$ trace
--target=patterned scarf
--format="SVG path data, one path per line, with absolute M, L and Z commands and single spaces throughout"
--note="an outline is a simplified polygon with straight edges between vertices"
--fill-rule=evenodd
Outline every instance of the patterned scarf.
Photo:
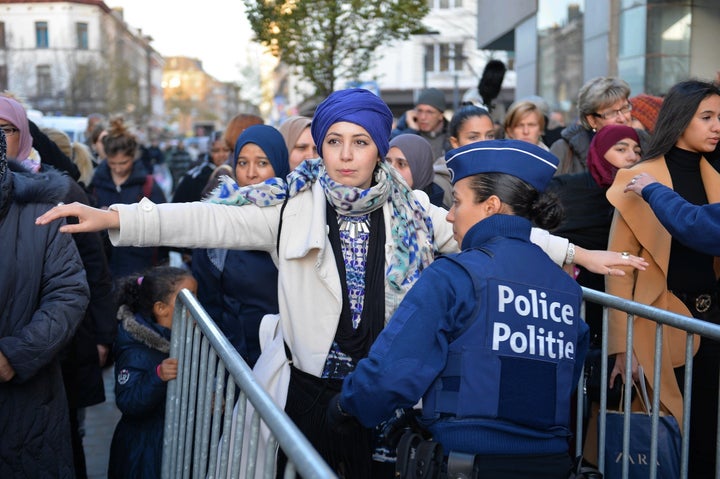
M 272 178 L 256 185 L 241 187 L 229 177 L 222 177 L 221 182 L 206 201 L 213 203 L 232 205 L 254 204 L 263 207 L 282 203 L 287 196 L 291 198 L 310 188 L 315 181 L 319 181 L 327 199 L 339 214 L 350 216 L 367 214 L 381 207 L 388 201 L 391 206 L 391 233 L 394 243 L 394 254 L 386 273 L 389 284 L 395 291 L 406 292 L 418 278 L 421 271 L 433 261 L 433 229 L 432 222 L 423 207 L 419 204 L 411 190 L 392 167 L 381 161 L 375 171 L 374 185 L 365 190 L 340 184 L 329 178 L 320 158 L 305 161 L 289 174 L 286 179 Z

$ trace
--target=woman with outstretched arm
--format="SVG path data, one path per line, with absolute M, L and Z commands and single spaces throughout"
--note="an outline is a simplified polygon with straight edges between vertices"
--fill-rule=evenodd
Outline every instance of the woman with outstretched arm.
M 720 203 L 714 203 L 702 205 L 696 205 L 689 202 L 672 189 L 660 183 L 651 175 L 647 173 L 642 173 L 632 178 L 626 187 L 625 192 L 633 192 L 645 199 L 662 225 L 666 228 L 673 238 L 689 247 L 720 257 Z

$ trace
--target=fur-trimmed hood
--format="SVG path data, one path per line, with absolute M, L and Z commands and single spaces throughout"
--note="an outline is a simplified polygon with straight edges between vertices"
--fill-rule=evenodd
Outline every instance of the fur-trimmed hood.
M 170 345 L 169 340 L 161 335 L 161 333 L 154 329 L 145 321 L 140 317 L 134 314 L 127 305 L 121 305 L 118 310 L 117 317 L 123 327 L 132 338 L 148 347 L 164 353 L 169 353 Z

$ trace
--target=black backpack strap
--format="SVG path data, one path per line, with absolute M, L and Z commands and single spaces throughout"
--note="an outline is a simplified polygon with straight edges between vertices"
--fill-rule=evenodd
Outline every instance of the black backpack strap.
M 154 183 L 154 178 L 152 174 L 151 174 L 146 175 L 146 176 L 142 191 L 143 197 L 150 199 L 152 194 L 152 191 Z
M 283 219 L 283 214 L 289 198 L 287 195 L 283 203 L 280 212 L 280 216 L 278 226 L 278 230 L 276 244 L 276 252 L 279 258 L 279 245 Z M 286 342 L 284 342 L 284 348 L 286 356 L 290 364 L 292 365 L 292 354 Z
M 278 226 L 278 230 L 276 244 L 276 252 L 279 258 L 279 246 L 281 233 L 282 229 L 283 219 L 284 210 L 286 206 L 289 199 L 289 195 L 286 195 L 286 196 L 283 202 L 280 212 L 280 216 Z

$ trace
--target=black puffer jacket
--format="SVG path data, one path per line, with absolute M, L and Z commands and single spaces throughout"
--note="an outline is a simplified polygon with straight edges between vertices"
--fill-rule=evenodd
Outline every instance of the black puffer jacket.
M 553 143 L 550 148 L 551 152 L 559 158 L 559 164 L 555 175 L 578 173 L 587 171 L 586 159 L 590 143 L 594 135 L 592 131 L 585 129 L 581 124 L 574 124 L 565 128 L 561 133 L 561 138 Z
M 60 221 L 44 226 L 35 226 L 35 219 L 63 198 L 68 184 L 56 173 L 38 174 L 11 173 L 4 162 L 4 140 L 0 157 L 0 282 L 0 350 L 16 373 L 9 382 L 0 382 L 0 477 L 25 478 L 51 477 L 58 478 L 73 478 L 74 474 L 66 400 L 60 369 L 58 354 L 72 337 L 85 312 L 88 303 L 89 291 L 82 263 L 71 236 L 59 233 Z

